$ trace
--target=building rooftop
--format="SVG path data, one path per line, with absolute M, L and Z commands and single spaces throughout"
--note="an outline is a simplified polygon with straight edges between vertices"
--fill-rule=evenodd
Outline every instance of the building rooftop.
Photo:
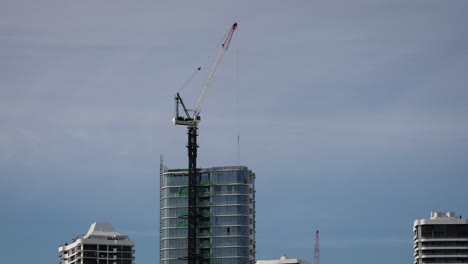
M 96 222 L 94 223 L 93 223 L 84 237 L 84 238 L 97 237 L 122 237 L 121 233 L 116 232 L 114 228 L 111 223 L 100 223 Z
M 294 258 L 290 258 L 286 255 L 284 254 L 277 260 L 258 260 L 257 259 L 256 264 L 310 264 L 306 260 Z
M 216 166 L 218 167 L 199 168 L 197 169 L 202 172 L 205 171 L 220 171 L 229 170 L 227 171 L 236 170 L 249 170 L 247 166 Z M 179 169 L 170 169 L 166 168 L 165 171 L 166 172 L 188 172 L 188 170 L 187 168 Z
M 445 212 L 431 211 L 430 218 L 428 219 L 418 219 L 414 221 L 414 226 L 428 224 L 468 224 L 468 219 L 463 219 L 462 216 L 458 216 L 453 212 Z
M 117 245 L 134 246 L 134 242 L 129 239 L 127 235 L 123 235 L 117 232 L 111 223 L 103 222 L 94 222 L 91 226 L 85 236 L 80 235 L 74 238 L 70 244 L 66 243 L 58 248 L 59 252 L 65 252 L 81 244 L 108 244 Z
M 443 218 L 458 218 L 455 214 L 454 212 L 441 212 L 431 211 L 431 214 L 430 219 Z

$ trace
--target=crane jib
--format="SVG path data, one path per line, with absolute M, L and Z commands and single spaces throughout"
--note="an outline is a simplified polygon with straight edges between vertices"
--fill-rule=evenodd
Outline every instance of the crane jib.
M 200 120 L 200 116 L 201 108 L 206 97 L 207 93 L 210 88 L 216 72 L 224 57 L 230 45 L 234 32 L 237 28 L 238 23 L 234 23 L 231 27 L 223 42 L 222 46 L 218 54 L 206 81 L 198 100 L 196 105 L 193 109 L 192 114 L 190 114 L 178 92 L 175 98 L 176 106 L 176 115 L 173 119 L 174 125 L 178 125 L 195 126 Z M 179 106 L 181 106 L 185 116 L 179 116 Z M 200 68 L 197 69 L 200 70 Z

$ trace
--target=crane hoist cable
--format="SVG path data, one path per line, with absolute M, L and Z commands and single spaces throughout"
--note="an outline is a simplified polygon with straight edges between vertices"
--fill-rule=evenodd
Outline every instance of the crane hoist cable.
M 192 81 L 199 71 L 201 71 L 201 67 L 197 67 L 193 72 L 187 79 L 181 87 L 178 92 L 179 93 L 185 88 L 186 88 L 191 81 Z

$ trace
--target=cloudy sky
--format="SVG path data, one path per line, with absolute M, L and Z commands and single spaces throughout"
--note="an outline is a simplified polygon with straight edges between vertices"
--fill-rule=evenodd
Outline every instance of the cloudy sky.
M 181 93 L 188 105 L 194 105 L 216 55 L 216 47 L 233 22 L 239 23 L 230 48 L 204 104 L 199 133 L 199 166 L 205 167 L 242 164 L 253 170 L 257 177 L 257 259 L 276 259 L 283 253 L 312 262 L 315 230 L 321 230 L 321 263 L 374 263 L 378 257 L 380 264 L 411 263 L 413 258 L 412 227 L 414 219 L 427 218 L 431 210 L 451 211 L 468 216 L 468 121 L 468 1 L 196 1 L 46 0 L 42 1 L 0 0 L 0 214 L 2 233 L 0 245 L 3 263 L 57 263 L 57 247 L 79 234 L 84 234 L 94 221 L 108 221 L 136 242 L 136 263 L 159 263 L 159 159 L 162 154 L 168 168 L 186 167 L 186 128 L 172 126 L 174 95 L 198 66 L 204 67 Z

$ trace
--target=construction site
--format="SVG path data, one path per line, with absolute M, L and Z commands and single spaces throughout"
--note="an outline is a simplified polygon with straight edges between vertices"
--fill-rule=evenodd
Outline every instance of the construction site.
M 172 120 L 173 125 L 187 127 L 187 147 L 188 168 L 176 169 L 169 169 L 165 167 L 163 157 L 160 158 L 160 264 L 249 264 L 260 263 L 269 264 L 294 263 L 305 264 L 309 262 L 299 259 L 288 259 L 284 254 L 279 260 L 263 261 L 256 261 L 256 225 L 255 174 L 247 166 L 232 166 L 201 168 L 197 166 L 198 135 L 199 135 L 198 125 L 201 120 L 201 110 L 206 97 L 212 86 L 213 80 L 229 48 L 238 24 L 234 22 L 218 47 L 219 51 L 196 104 L 193 108 L 189 108 L 178 91 L 175 96 L 175 116 Z M 319 231 L 316 231 L 314 255 L 314 264 L 319 264 L 320 255 L 319 242 Z M 192 74 L 182 88 L 188 85 L 194 74 Z M 200 71 L 202 67 L 198 67 L 195 72 Z

